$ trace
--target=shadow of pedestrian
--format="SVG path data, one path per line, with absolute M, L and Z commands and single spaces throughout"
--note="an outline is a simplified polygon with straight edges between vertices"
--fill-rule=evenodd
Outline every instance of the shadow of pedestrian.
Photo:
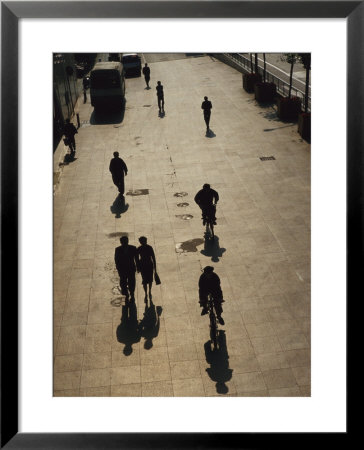
M 204 249 L 199 252 L 205 256 L 211 257 L 212 262 L 218 262 L 219 260 L 223 255 L 223 253 L 227 250 L 224 248 L 220 248 L 219 243 L 219 239 L 217 235 L 215 235 L 213 239 L 208 239 L 206 238 L 204 242 Z
M 162 313 L 162 307 L 160 306 L 155 307 L 151 299 L 150 301 L 150 305 L 146 304 L 143 319 L 139 323 L 140 335 L 145 338 L 144 348 L 148 350 L 153 346 L 153 339 L 157 337 L 159 333 L 160 323 L 160 317 Z
M 121 322 L 117 328 L 116 333 L 117 338 L 118 342 L 125 344 L 123 352 L 128 357 L 133 351 L 132 345 L 140 341 L 140 335 L 137 317 L 137 310 L 136 306 L 134 302 L 129 302 L 122 306 L 122 311 Z
M 66 153 L 64 157 L 64 160 L 62 166 L 67 165 L 77 160 L 77 158 L 73 156 L 69 153 Z
M 210 368 L 207 368 L 206 371 L 209 376 L 212 380 L 216 382 L 216 389 L 217 393 L 222 394 L 227 394 L 229 390 L 227 385 L 225 383 L 231 379 L 233 370 L 229 368 L 229 357 L 226 344 L 226 338 L 224 330 L 218 330 L 218 348 L 215 350 L 210 349 L 212 345 L 211 341 L 207 341 L 204 345 L 205 355 L 207 363 L 210 364 Z
M 116 218 L 120 218 L 122 213 L 125 213 L 128 209 L 129 206 L 126 202 L 125 204 L 125 199 L 124 195 L 120 194 L 116 197 L 116 198 L 114 202 L 111 206 L 110 209 L 113 214 L 115 214 Z
M 205 136 L 209 138 L 213 138 L 217 136 L 216 135 L 210 128 L 207 132 L 206 130 L 206 134 Z

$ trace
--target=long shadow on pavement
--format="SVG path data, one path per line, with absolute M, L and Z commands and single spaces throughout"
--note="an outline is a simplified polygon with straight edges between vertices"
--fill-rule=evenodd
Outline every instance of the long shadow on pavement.
M 162 307 L 158 306 L 156 307 L 153 303 L 151 299 L 149 307 L 147 302 L 145 308 L 143 319 L 139 323 L 140 335 L 145 338 L 144 348 L 148 350 L 153 346 L 153 339 L 157 337 L 159 333 L 160 323 L 160 317 L 162 313 Z
M 120 194 L 119 194 L 113 203 L 110 208 L 111 212 L 114 214 L 116 218 L 120 218 L 122 213 L 124 213 L 128 210 L 129 204 L 125 203 L 125 199 L 124 195 Z
M 212 380 L 216 382 L 216 389 L 217 393 L 222 394 L 227 394 L 229 390 L 227 385 L 225 383 L 231 379 L 233 370 L 229 368 L 229 357 L 226 344 L 226 338 L 224 330 L 218 330 L 218 347 L 215 351 L 211 349 L 212 345 L 211 340 L 207 341 L 204 345 L 205 355 L 207 363 L 210 364 L 210 368 L 207 368 L 206 371 L 209 376 Z
M 116 333 L 117 338 L 118 342 L 125 344 L 123 352 L 126 356 L 130 356 L 133 351 L 132 345 L 139 342 L 141 338 L 139 330 L 138 322 L 137 317 L 137 310 L 136 306 L 134 302 L 130 302 L 122 306 L 122 311 L 121 322 L 117 328 Z
M 220 248 L 219 243 L 219 239 L 217 235 L 216 236 L 215 234 L 214 239 L 209 239 L 205 238 L 204 245 L 204 249 L 199 252 L 205 256 L 211 257 L 212 262 L 218 262 L 219 260 L 223 255 L 223 253 L 227 250 L 224 248 Z

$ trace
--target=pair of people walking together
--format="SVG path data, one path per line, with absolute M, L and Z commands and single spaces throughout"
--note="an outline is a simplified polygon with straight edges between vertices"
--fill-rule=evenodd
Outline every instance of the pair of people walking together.
M 136 272 L 141 273 L 142 279 L 142 283 L 145 294 L 145 300 L 146 302 L 149 294 L 150 301 L 152 297 L 151 292 L 154 276 L 158 282 L 158 276 L 156 272 L 156 260 L 153 248 L 147 244 L 147 238 L 142 235 L 139 239 L 140 245 L 137 249 L 134 245 L 129 245 L 129 240 L 127 236 L 121 236 L 120 241 L 121 245 L 115 249 L 115 254 L 114 258 L 116 267 L 120 278 L 120 286 L 122 295 L 126 295 L 127 299 L 135 300 L 134 293 L 135 295 L 136 276 Z

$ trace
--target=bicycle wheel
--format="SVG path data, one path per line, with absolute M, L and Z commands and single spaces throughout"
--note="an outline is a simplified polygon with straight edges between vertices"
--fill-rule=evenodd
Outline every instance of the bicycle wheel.
M 214 228 L 213 221 L 210 221 L 211 238 L 212 239 L 214 239 Z
M 214 312 L 212 310 L 210 313 L 210 338 L 213 345 L 214 349 L 217 349 L 217 325 L 216 316 Z
M 210 217 L 207 217 L 207 221 L 208 237 L 209 239 L 213 239 L 214 238 L 213 221 Z

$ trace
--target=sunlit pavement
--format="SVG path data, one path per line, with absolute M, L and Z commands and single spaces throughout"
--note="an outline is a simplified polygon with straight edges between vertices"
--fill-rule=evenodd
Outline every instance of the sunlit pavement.
M 95 117 L 90 102 L 79 104 L 81 126 L 76 137 L 76 160 L 63 167 L 54 197 L 54 396 L 310 396 L 310 146 L 297 134 L 297 126 L 277 121 L 273 108 L 257 106 L 253 95 L 243 91 L 241 73 L 208 56 L 161 61 L 146 55 L 151 67 L 151 89 L 147 91 L 143 77 L 127 79 L 125 116 Z M 126 312 L 118 287 L 119 279 L 113 263 L 114 250 L 123 234 L 128 234 L 130 243 L 139 246 L 138 237 L 144 235 L 155 249 L 161 285 L 153 285 L 153 306 L 145 307 L 141 276 L 137 274 L 136 305 Z M 220 326 L 219 350 L 211 351 L 208 316 L 201 317 L 198 302 L 198 281 L 202 267 L 212 264 L 221 280 L 224 294 L 224 326 Z M 216 239 L 213 245 L 205 244 L 200 211 L 193 201 L 194 194 L 207 182 L 220 193 L 217 211 Z M 127 164 L 125 207 L 121 204 L 109 171 L 109 163 L 116 149 Z M 212 102 L 211 133 L 206 137 L 201 104 L 206 94 Z M 165 87 L 165 116 L 159 117 L 155 87 L 159 79 Z M 262 162 L 260 157 L 275 157 Z M 63 154 L 63 145 L 55 154 Z

